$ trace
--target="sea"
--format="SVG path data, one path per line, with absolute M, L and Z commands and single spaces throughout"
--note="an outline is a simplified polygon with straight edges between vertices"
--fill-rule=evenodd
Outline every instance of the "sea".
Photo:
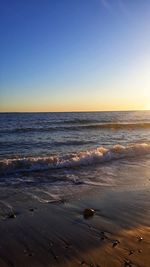
M 42 113 L 0 113 L 0 186 L 1 194 L 0 198 L 5 195 L 5 199 L 8 192 L 14 193 L 18 190 L 27 196 L 43 203 L 47 203 L 61 200 L 77 196 L 93 187 L 102 188 L 106 187 L 127 189 L 139 187 L 139 185 L 144 187 L 150 184 L 150 111 L 119 111 L 115 112 L 60 112 Z

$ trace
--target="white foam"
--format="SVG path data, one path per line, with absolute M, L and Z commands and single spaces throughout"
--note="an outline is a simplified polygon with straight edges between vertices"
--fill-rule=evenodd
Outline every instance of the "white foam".
M 120 145 L 116 145 L 109 149 L 102 147 L 98 147 L 98 148 L 81 152 L 69 154 L 62 156 L 37 157 L 30 157 L 6 159 L 0 161 L 0 173 L 6 173 L 24 171 L 33 171 L 64 168 L 69 168 L 83 166 L 91 165 L 96 163 L 100 163 L 122 158 L 133 157 L 137 157 L 143 155 L 150 154 L 150 144 L 142 143 L 144 144 L 137 144 L 124 146 Z

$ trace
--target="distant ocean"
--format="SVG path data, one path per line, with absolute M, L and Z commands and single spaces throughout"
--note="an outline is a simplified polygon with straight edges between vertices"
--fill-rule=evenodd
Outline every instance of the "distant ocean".
M 73 194 L 90 186 L 115 186 L 120 180 L 121 174 L 127 173 L 130 165 L 136 165 L 142 168 L 148 168 L 144 164 L 150 160 L 150 111 L 125 111 L 123 112 L 96 112 L 52 113 L 0 113 L 0 186 L 10 188 L 20 188 L 41 201 L 50 201 L 63 195 Z M 118 172 L 121 165 L 124 172 Z

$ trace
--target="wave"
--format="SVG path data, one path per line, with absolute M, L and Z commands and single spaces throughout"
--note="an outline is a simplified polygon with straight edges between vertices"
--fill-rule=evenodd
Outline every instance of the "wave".
M 4 129 L 0 131 L 0 133 L 18 133 L 37 132 L 43 132 L 60 131 L 64 131 L 64 130 L 68 131 L 68 130 L 72 131 L 85 130 L 89 129 L 90 130 L 99 130 L 103 129 L 118 130 L 122 130 L 120 129 L 127 130 L 148 129 L 150 128 L 150 123 L 145 122 L 142 122 L 138 123 L 98 123 L 74 125 L 70 125 L 64 126 L 65 125 L 59 126 L 45 127 L 36 127 L 22 128 L 8 129 Z
M 101 121 L 90 119 L 85 119 L 75 118 L 77 119 L 69 120 L 64 120 L 63 123 L 68 124 L 82 124 L 97 123 Z M 103 120 L 103 122 L 106 122 L 106 120 Z
M 84 128 L 87 129 L 112 129 L 116 130 L 123 129 L 143 129 L 150 128 L 150 123 L 104 123 L 100 124 L 93 124 L 82 126 L 83 130 Z
M 71 168 L 90 165 L 106 162 L 118 159 L 135 157 L 143 155 L 150 154 L 150 144 L 142 143 L 144 144 L 137 144 L 125 146 L 120 145 L 116 145 L 109 149 L 102 147 L 98 147 L 98 148 L 81 152 L 68 154 L 63 156 L 59 156 L 35 157 L 29 157 L 19 158 L 5 159 L 0 161 L 0 174 L 15 173 L 15 172 L 38 171 L 56 169 L 67 168 Z

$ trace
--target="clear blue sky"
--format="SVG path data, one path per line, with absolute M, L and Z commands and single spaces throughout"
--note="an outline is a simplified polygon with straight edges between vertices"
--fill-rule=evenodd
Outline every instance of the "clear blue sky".
M 106 110 L 135 109 L 150 108 L 150 0 L 0 0 L 0 111 L 47 111 Z

